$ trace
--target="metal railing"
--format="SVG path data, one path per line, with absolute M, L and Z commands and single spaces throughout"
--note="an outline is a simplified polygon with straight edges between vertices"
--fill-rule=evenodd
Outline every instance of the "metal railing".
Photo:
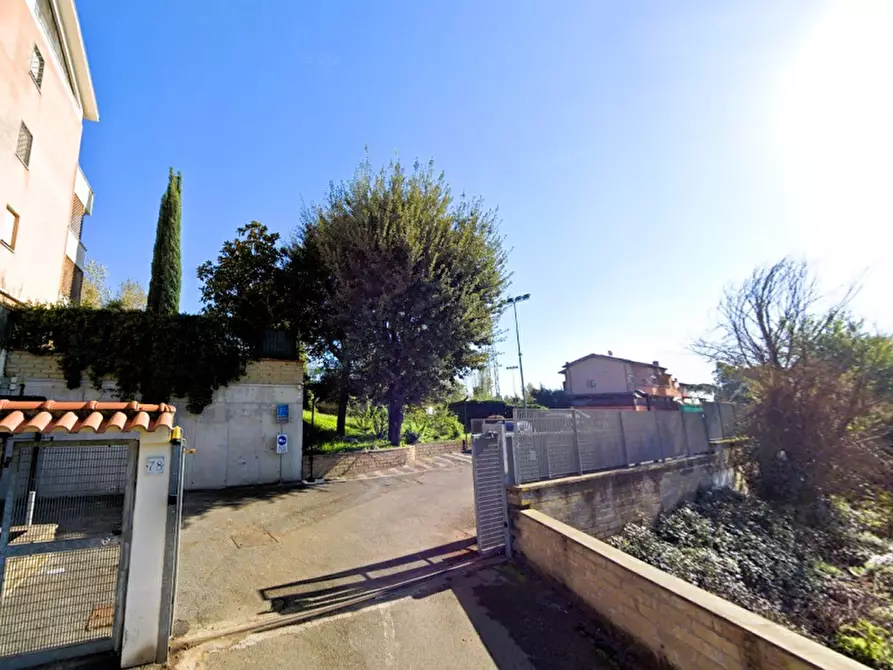
M 508 469 L 513 482 L 517 484 L 629 466 L 634 464 L 706 453 L 711 450 L 703 414 L 666 411 L 641 412 L 610 410 L 548 409 L 516 409 L 511 434 L 507 436 Z

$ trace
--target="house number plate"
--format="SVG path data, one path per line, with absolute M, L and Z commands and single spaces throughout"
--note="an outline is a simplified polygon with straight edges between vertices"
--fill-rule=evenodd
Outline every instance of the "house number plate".
M 147 457 L 146 470 L 148 474 L 163 474 L 165 470 L 165 458 L 162 456 L 158 456 L 154 457 Z

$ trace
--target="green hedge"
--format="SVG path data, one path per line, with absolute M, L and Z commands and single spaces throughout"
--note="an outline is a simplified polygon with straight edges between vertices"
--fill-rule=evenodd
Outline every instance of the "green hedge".
M 160 315 L 147 312 L 79 307 L 28 306 L 14 310 L 10 316 L 8 348 L 23 349 L 38 355 L 57 354 L 69 388 L 77 388 L 86 375 L 98 390 L 104 377 L 117 379 L 117 396 L 128 399 L 139 395 L 145 403 L 168 402 L 172 397 L 186 398 L 188 411 L 199 414 L 212 400 L 214 390 L 241 377 L 251 356 L 250 348 L 232 334 L 225 320 L 203 315 Z

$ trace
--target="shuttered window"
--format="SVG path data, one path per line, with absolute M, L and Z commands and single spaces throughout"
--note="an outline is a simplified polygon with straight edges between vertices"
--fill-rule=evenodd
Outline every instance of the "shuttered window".
M 17 144 L 16 153 L 17 156 L 26 167 L 29 166 L 32 147 L 33 137 L 26 125 L 23 122 L 20 127 Z
M 45 61 L 38 48 L 35 46 L 33 50 L 30 66 L 30 74 L 36 85 L 40 88 L 42 83 L 44 73 Z

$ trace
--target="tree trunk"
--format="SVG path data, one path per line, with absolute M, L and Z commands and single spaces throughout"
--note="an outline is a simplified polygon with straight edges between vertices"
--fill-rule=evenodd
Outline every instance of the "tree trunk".
M 344 360 L 340 361 L 341 372 L 336 429 L 336 435 L 343 438 L 346 433 L 346 419 L 350 390 L 350 371 L 349 364 Z
M 388 405 L 388 440 L 394 446 L 399 446 L 401 440 L 402 426 L 404 415 L 404 408 L 402 402 L 390 401 Z
M 339 392 L 339 399 L 336 429 L 336 435 L 339 437 L 344 437 L 346 433 L 346 417 L 349 398 L 349 388 L 346 379 L 342 379 L 342 380 Z

